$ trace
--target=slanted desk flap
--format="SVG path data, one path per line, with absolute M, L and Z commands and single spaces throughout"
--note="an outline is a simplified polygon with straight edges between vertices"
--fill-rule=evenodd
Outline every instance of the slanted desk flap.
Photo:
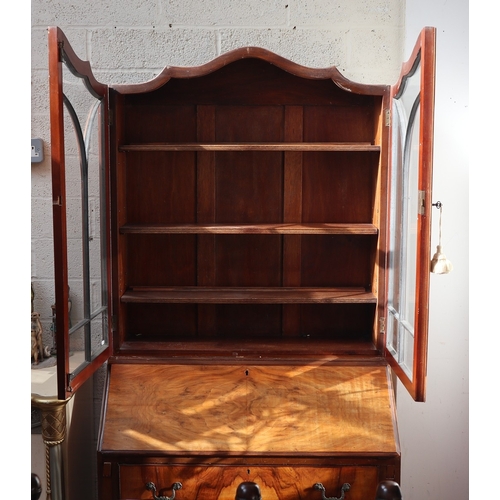
M 194 454 L 198 456 L 220 454 L 238 456 L 309 456 L 317 457 L 344 454 L 399 455 L 394 403 L 389 370 L 386 366 L 339 366 L 311 364 L 297 366 L 227 365 L 166 365 L 116 364 L 111 367 L 108 393 L 101 438 L 101 452 L 133 451 L 180 456 Z

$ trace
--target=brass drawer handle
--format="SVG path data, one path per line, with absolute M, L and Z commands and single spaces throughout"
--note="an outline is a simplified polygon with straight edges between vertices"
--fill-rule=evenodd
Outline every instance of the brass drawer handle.
M 325 494 L 325 489 L 322 483 L 317 483 L 314 485 L 314 489 L 321 490 L 322 492 L 322 500 L 344 500 L 345 496 L 345 492 L 349 490 L 351 486 L 350 485 L 349 483 L 344 483 L 342 487 L 341 488 L 341 496 L 337 498 L 338 497 L 326 497 Z
M 178 490 L 182 488 L 182 484 L 179 482 L 175 482 L 172 486 L 172 495 L 171 497 L 163 496 L 156 496 L 156 492 L 157 490 L 155 484 L 152 482 L 148 482 L 145 486 L 147 490 L 152 491 L 154 500 L 174 500 L 176 490 Z

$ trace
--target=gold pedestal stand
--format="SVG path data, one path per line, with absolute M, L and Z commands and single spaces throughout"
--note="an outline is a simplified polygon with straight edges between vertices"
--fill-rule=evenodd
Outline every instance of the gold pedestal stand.
M 65 493 L 64 476 L 62 450 L 62 444 L 66 436 L 66 405 L 71 398 L 64 400 L 60 400 L 54 397 L 45 397 L 35 394 L 31 394 L 31 404 L 41 410 L 41 418 L 42 436 L 46 451 L 46 479 L 47 487 L 46 500 L 65 500 Z

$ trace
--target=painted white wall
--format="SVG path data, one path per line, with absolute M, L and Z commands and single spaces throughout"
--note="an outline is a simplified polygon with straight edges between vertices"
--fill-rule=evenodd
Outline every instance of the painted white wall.
M 469 339 L 469 159 L 470 131 L 468 113 L 468 0 L 406 0 L 406 32 L 405 59 L 409 56 L 419 31 L 424 26 L 435 26 L 437 30 L 436 90 L 435 115 L 433 202 L 443 202 L 442 237 L 443 251 L 454 266 L 453 272 L 447 275 L 431 275 L 431 288 L 427 390 L 426 403 L 415 403 L 399 382 L 397 389 L 398 418 L 402 451 L 402 483 L 405 500 L 440 499 L 469 499 L 468 409 L 469 385 L 468 369 Z M 439 210 L 433 208 L 433 253 L 438 242 Z
M 445 0 L 366 0 L 224 0 L 200 2 L 195 0 L 31 0 L 31 136 L 44 139 L 46 161 L 31 165 L 31 277 L 36 293 L 35 308 L 41 312 L 45 330 L 49 331 L 53 290 L 49 120 L 46 27 L 54 24 L 62 27 L 80 58 L 91 62 L 97 78 L 105 83 L 137 82 L 150 79 L 166 65 L 190 65 L 201 64 L 226 51 L 244 45 L 262 46 L 304 65 L 317 67 L 335 65 L 349 78 L 364 83 L 395 83 L 403 59 L 405 21 L 408 29 L 407 43 L 412 46 L 421 28 L 426 25 L 438 26 L 438 84 L 437 91 L 434 188 L 435 198 L 443 202 L 444 214 L 443 243 L 445 251 L 456 268 L 451 275 L 432 277 L 428 402 L 413 403 L 402 388 L 398 387 L 399 422 L 403 449 L 402 480 L 406 499 L 437 498 L 459 500 L 468 496 L 468 294 L 468 158 L 466 149 L 467 63 L 467 0 L 457 0 L 451 4 Z M 31 468 L 43 478 L 44 468 L 41 439 L 33 439 Z M 94 436 L 84 436 L 92 447 Z M 92 468 L 80 471 L 90 476 Z

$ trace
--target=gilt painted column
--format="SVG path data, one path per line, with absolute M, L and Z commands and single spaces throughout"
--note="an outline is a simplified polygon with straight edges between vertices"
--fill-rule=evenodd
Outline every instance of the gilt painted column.
M 45 461 L 47 490 L 46 493 L 46 500 L 65 500 L 65 489 L 62 444 L 66 437 L 67 424 L 66 415 L 66 405 L 71 398 L 64 400 L 60 400 L 54 397 L 45 397 L 35 394 L 31 394 L 31 404 L 41 410 L 41 418 L 42 438 L 45 445 Z

